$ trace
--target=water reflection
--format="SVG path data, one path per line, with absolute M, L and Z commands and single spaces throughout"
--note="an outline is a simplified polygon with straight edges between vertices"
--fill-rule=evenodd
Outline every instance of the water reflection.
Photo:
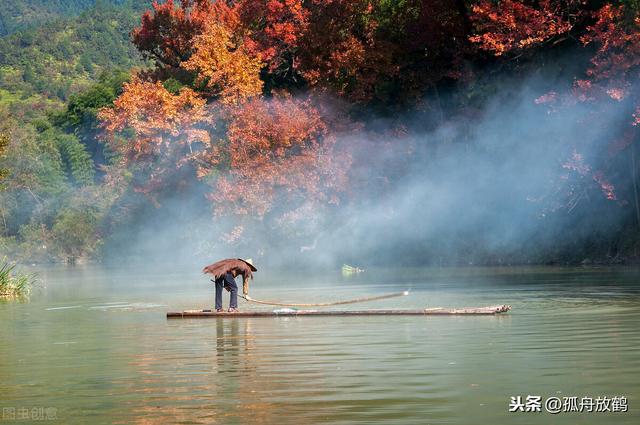
M 127 409 L 118 415 L 127 417 L 118 423 L 129 423 L 131 415 L 139 424 L 181 423 L 274 423 L 277 408 L 275 403 L 261 399 L 260 395 L 284 389 L 281 384 L 271 379 L 269 375 L 261 372 L 260 363 L 270 363 L 269 359 L 254 359 L 252 351 L 255 343 L 251 319 L 229 319 L 206 322 L 198 321 L 186 324 L 186 328 L 169 325 L 171 337 L 165 340 L 170 345 L 158 351 L 135 355 L 131 364 L 136 383 L 119 381 L 112 382 L 115 386 L 129 385 L 139 396 L 129 400 Z

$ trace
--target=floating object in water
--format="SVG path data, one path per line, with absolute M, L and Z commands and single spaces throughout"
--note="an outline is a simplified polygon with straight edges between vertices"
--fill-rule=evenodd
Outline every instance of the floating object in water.
M 118 304 L 109 303 L 107 304 L 94 306 L 90 306 L 88 310 L 103 310 L 112 309 L 125 308 L 130 307 L 130 303 L 126 303 Z
M 126 303 L 118 304 L 108 303 L 101 305 L 93 306 L 89 307 L 89 310 L 100 310 L 104 311 L 122 309 L 120 310 L 143 309 L 148 309 L 166 306 L 166 304 L 144 303 L 139 303 Z
M 237 295 L 240 297 L 250 302 L 258 304 L 282 306 L 290 307 L 291 306 L 314 307 L 321 307 L 357 303 L 366 302 L 385 299 L 408 295 L 410 291 L 404 291 L 402 292 L 394 293 L 377 296 L 359 298 L 355 299 L 323 303 L 285 303 L 273 301 L 266 301 L 253 299 L 248 295 Z
M 69 309 L 80 308 L 84 306 L 78 305 L 73 305 L 75 306 L 70 306 L 54 307 L 46 308 L 45 310 L 49 311 L 60 310 L 64 310 Z
M 285 308 L 281 308 L 283 309 L 279 309 L 273 310 L 273 313 L 280 314 L 290 314 L 294 313 L 298 311 L 297 309 Z
M 358 274 L 364 272 L 365 270 L 363 269 L 345 264 L 343 264 L 342 269 L 342 275 L 344 276 L 348 276 L 354 274 Z
M 222 318 L 247 317 L 320 316 L 427 316 L 450 315 L 493 315 L 508 312 L 512 307 L 508 305 L 497 305 L 499 306 L 453 308 L 402 309 L 370 310 L 350 310 L 346 311 L 332 310 L 303 310 L 281 311 L 285 309 L 274 311 L 249 311 L 232 313 L 224 312 L 217 312 L 209 310 L 188 310 L 181 312 L 167 312 L 167 318 Z

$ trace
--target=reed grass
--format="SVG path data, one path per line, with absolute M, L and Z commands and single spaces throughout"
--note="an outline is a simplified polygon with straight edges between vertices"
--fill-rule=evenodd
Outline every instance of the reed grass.
M 37 279 L 36 275 L 20 272 L 15 270 L 17 264 L 8 262 L 6 258 L 3 258 L 0 262 L 0 297 L 20 297 L 29 295 L 31 288 L 35 283 Z

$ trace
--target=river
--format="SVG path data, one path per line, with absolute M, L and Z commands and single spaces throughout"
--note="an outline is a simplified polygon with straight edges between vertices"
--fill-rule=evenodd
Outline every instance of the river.
M 410 289 L 410 296 L 363 304 L 357 308 L 404 308 L 511 305 L 514 310 L 498 316 L 404 317 L 323 317 L 166 320 L 165 312 L 213 306 L 213 286 L 198 270 L 144 271 L 89 266 L 39 269 L 42 285 L 34 290 L 28 302 L 0 302 L 0 423 L 46 422 L 70 424 L 200 424 L 490 424 L 639 424 L 640 416 L 640 270 L 631 268 L 553 268 L 549 267 L 370 270 L 349 278 L 333 272 L 302 275 L 259 271 L 250 289 L 254 298 L 304 302 L 332 301 Z M 547 412 L 544 405 L 547 399 L 614 397 L 626 397 L 628 412 Z M 511 397 L 540 396 L 542 411 L 510 411 Z M 241 310 L 267 309 L 240 301 Z

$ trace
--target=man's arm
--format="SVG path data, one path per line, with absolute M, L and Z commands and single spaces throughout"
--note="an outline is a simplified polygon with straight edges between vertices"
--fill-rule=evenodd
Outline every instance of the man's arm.
M 243 275 L 243 294 L 246 296 L 248 296 L 249 292 L 249 284 L 250 278 L 245 275 Z

